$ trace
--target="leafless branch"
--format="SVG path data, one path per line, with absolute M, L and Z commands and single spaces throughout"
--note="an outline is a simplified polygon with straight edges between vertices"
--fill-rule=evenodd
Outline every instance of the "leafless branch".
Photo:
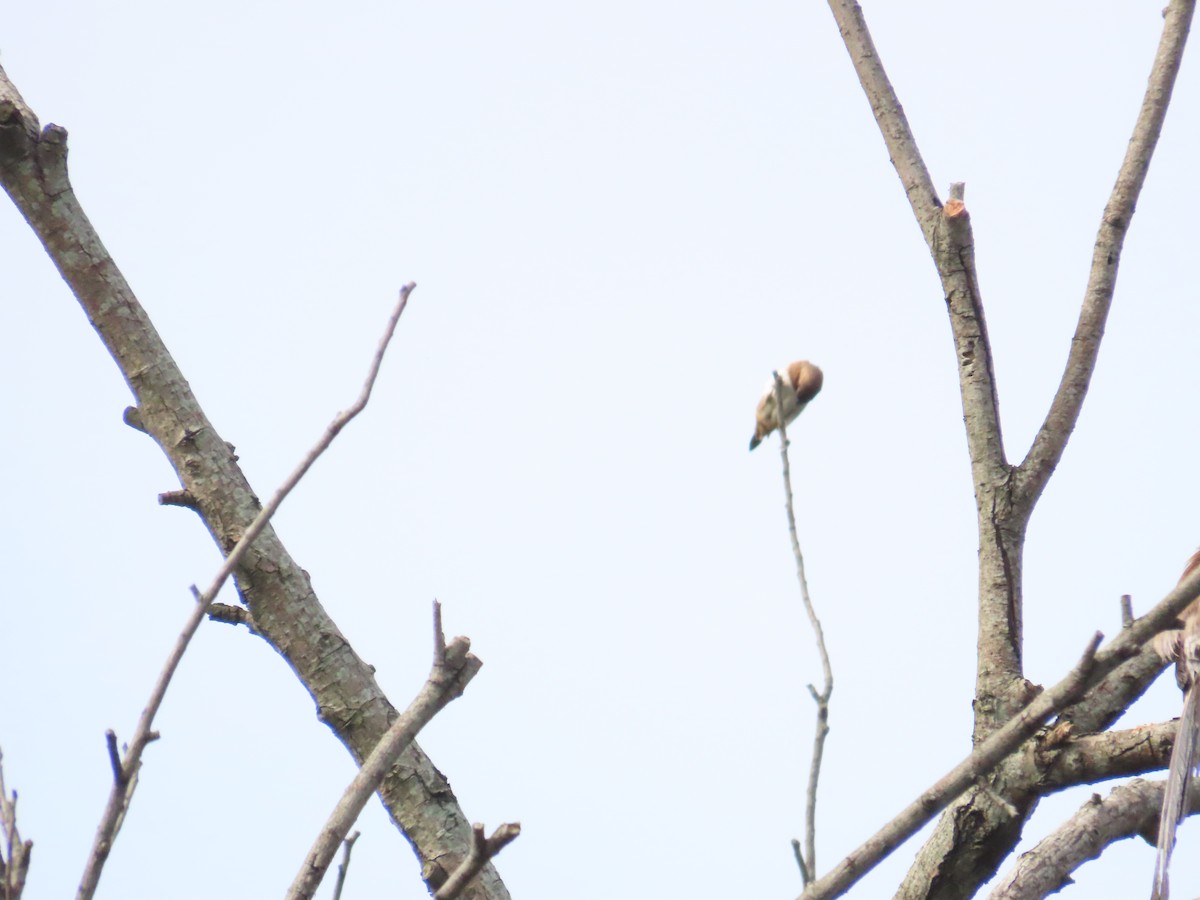
M 832 871 L 810 885 L 801 896 L 805 900 L 839 896 L 974 782 L 989 771 L 1039 728 L 1048 718 L 1080 695 L 1093 675 L 1099 656 L 1096 651 L 1102 636 L 1097 633 L 1072 671 L 1063 681 L 1038 695 L 1028 706 L 985 740 L 965 759 L 919 797 L 864 844 L 836 865 Z
M 831 872 L 809 886 L 802 896 L 806 900 L 839 896 L 969 786 L 1032 735 L 1053 714 L 1068 707 L 1091 685 L 1099 683 L 1124 662 L 1139 655 L 1143 643 L 1170 624 L 1188 604 L 1200 594 L 1200 573 L 1199 569 L 1178 585 L 1147 614 L 1136 620 L 1105 647 L 1096 651 L 1101 637 L 1098 633 L 1073 670 L 1059 683 L 1037 695 L 1023 710 L 982 743 L 965 759 L 859 848 L 839 863 Z
M 1138 698 L 1142 696 L 1163 670 L 1166 664 L 1148 643 L 1135 651 L 1131 651 L 1130 657 L 1115 668 L 1099 682 L 1090 688 L 1084 698 L 1062 711 L 1060 718 L 1071 722 L 1079 733 L 1085 734 L 1103 731 L 1111 727 Z
M 1114 731 L 1109 731 L 1069 738 L 1056 747 L 1037 746 L 1034 752 L 1043 757 L 1044 774 L 1038 785 L 1039 791 L 1044 794 L 1078 785 L 1091 784 L 1114 778 L 1145 774 L 1165 768 L 1178 727 L 1176 720 Z
M 790 475 L 789 446 L 784 419 L 784 384 L 779 373 L 775 372 L 773 378 L 779 432 L 789 534 L 795 559 L 801 598 L 812 628 L 824 676 L 824 685 L 819 693 L 810 683 L 808 690 L 816 705 L 816 721 L 809 775 L 806 792 L 804 857 L 794 843 L 803 883 L 806 887 L 815 878 L 816 868 L 815 842 L 816 826 L 815 821 L 818 786 L 825 742 L 829 731 L 828 718 L 830 697 L 833 689 L 833 674 L 821 623 L 809 594 L 803 557 L 798 539 L 795 519 L 793 493 Z
M 142 753 L 152 737 L 151 727 L 172 678 L 190 642 L 220 590 L 286 497 L 344 427 L 366 406 L 385 352 L 414 285 L 410 283 L 404 286 L 372 360 L 366 380 L 358 398 L 350 408 L 337 414 L 318 441 L 256 516 L 227 557 L 204 592 L 192 588 L 195 599 L 194 606 L 161 671 L 139 720 L 114 780 L 77 894 L 77 900 L 89 900 L 94 896 L 103 867 L 132 794 L 134 776 L 140 767 Z M 115 735 L 110 741 L 110 749 L 115 743 Z
M 247 608 L 242 606 L 222 603 L 214 603 L 209 606 L 208 613 L 209 620 L 235 625 L 244 624 L 253 633 L 257 632 L 253 616 Z
M 504 823 L 495 830 L 490 838 L 485 839 L 483 825 L 478 823 L 473 826 L 473 844 L 471 852 L 438 890 L 434 896 L 434 900 L 456 900 L 471 881 L 481 871 L 485 864 L 520 834 L 520 823 Z
M 1038 900 L 1071 884 L 1070 874 L 1084 863 L 1099 856 L 1108 845 L 1122 839 L 1140 836 L 1153 845 L 1164 783 L 1136 779 L 1116 787 L 1105 799 L 1094 793 L 1074 815 L 1032 849 L 1021 856 L 1012 868 L 997 882 L 988 900 Z M 1192 809 L 1200 808 L 1200 782 L 1192 781 L 1189 797 Z
M 313 896 L 337 850 L 369 799 L 401 753 L 415 738 L 418 732 L 450 701 L 461 695 L 466 685 L 478 671 L 483 662 L 469 652 L 470 642 L 464 637 L 456 637 L 447 645 L 442 631 L 440 604 L 434 600 L 434 662 L 427 681 L 409 707 L 399 716 L 362 765 L 323 827 L 287 894 L 288 900 L 307 900 Z
M 1139 115 L 1115 184 L 1105 208 L 1095 243 L 1085 296 L 1063 376 L 1046 417 L 1016 475 L 1018 502 L 1030 506 L 1040 495 L 1060 459 L 1080 413 L 1095 366 L 1107 316 L 1112 303 L 1123 244 L 1164 123 L 1194 13 L 1195 0 L 1171 0 L 1164 12 L 1164 27 Z
M 1025 703 L 1022 663 L 1022 598 L 1019 568 L 1025 522 L 1015 520 L 1009 492 L 1011 471 L 1003 445 L 995 371 L 976 265 L 970 216 L 964 204 L 962 182 L 952 186 L 950 199 L 942 206 L 901 105 L 885 71 L 857 1 L 829 0 L 829 5 L 891 157 L 927 243 L 940 278 L 955 347 L 962 407 L 977 510 L 980 578 L 974 743 L 982 741 Z
M 341 862 L 338 867 L 338 873 L 332 898 L 332 900 L 340 900 L 349 866 L 352 848 L 354 844 L 360 835 L 360 832 L 356 831 L 343 841 L 343 857 Z
M 0 837 L 3 841 L 3 847 L 0 851 L 0 900 L 19 900 L 22 894 L 30 865 L 33 842 L 29 840 L 22 841 L 16 821 L 17 792 L 13 790 L 10 796 L 6 788 L 3 775 L 2 754 L 0 754 Z

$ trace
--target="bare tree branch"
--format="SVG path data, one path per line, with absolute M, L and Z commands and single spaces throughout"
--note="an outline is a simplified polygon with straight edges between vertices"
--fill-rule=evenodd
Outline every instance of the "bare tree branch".
M 1099 732 L 1111 727 L 1123 714 L 1149 687 L 1157 678 L 1166 665 L 1150 645 L 1146 644 L 1089 690 L 1083 699 L 1064 710 L 1060 717 L 1075 725 L 1078 732 L 1085 734 Z
M 1067 740 L 1057 747 L 1039 747 L 1034 751 L 1045 757 L 1043 778 L 1038 783 L 1039 793 L 1048 794 L 1061 789 L 1160 770 L 1166 766 L 1178 727 L 1176 720 L 1120 730 L 1085 735 Z
M 167 456 L 223 555 L 234 549 L 261 507 L 226 441 L 209 422 L 191 388 L 85 214 L 69 183 L 66 162 L 66 130 L 52 124 L 44 129 L 0 67 L 0 182 L 42 243 L 121 370 L 137 400 L 136 409 L 124 419 L 152 437 Z M 359 658 L 320 603 L 303 568 L 289 554 L 271 527 L 265 528 L 236 572 L 237 587 L 253 615 L 257 633 L 282 655 L 313 698 L 319 715 L 359 761 L 375 747 L 397 713 L 376 682 L 372 668 Z M 414 742 L 386 779 L 379 793 L 389 813 L 413 845 L 427 885 L 434 891 L 470 850 L 471 827 L 445 777 Z M 508 893 L 495 870 L 489 866 L 467 891 L 473 900 L 506 900 Z
M 875 835 L 835 866 L 831 872 L 810 885 L 801 896 L 805 900 L 840 896 L 887 855 L 906 840 L 975 781 L 983 776 L 1030 736 L 1058 709 L 1064 707 L 1083 692 L 1099 658 L 1096 650 L 1102 636 L 1096 634 L 1071 673 L 1056 686 L 1043 692 L 1021 712 L 983 742 L 964 760 L 926 791 Z
M 1200 568 L 1174 587 L 1150 612 L 1136 620 L 1104 648 L 1096 651 L 1101 636 L 1097 634 L 1073 670 L 1059 683 L 1037 695 L 1021 712 L 977 747 L 973 752 L 866 842 L 800 895 L 806 900 L 839 896 L 975 781 L 996 765 L 1036 731 L 1055 712 L 1067 708 L 1091 685 L 1100 683 L 1126 660 L 1138 656 L 1145 641 L 1168 626 L 1190 602 L 1200 595 Z
M 1139 115 L 1113 190 L 1103 212 L 1082 307 L 1063 376 L 1046 417 L 1015 477 L 1019 504 L 1029 506 L 1036 501 L 1060 459 L 1080 413 L 1095 366 L 1107 315 L 1112 303 L 1123 244 L 1163 126 L 1186 44 L 1196 0 L 1172 0 L 1164 11 L 1164 27 Z
M 484 839 L 483 824 L 474 824 L 473 829 L 474 840 L 471 853 L 447 880 L 434 896 L 434 900 L 456 900 L 482 869 L 485 864 L 520 834 L 521 828 L 519 823 L 504 823 L 495 830 L 490 838 Z
M 16 820 L 17 791 L 13 791 L 10 798 L 6 788 L 3 775 L 2 754 L 0 754 L 0 837 L 3 841 L 3 846 L 0 850 L 0 900 L 20 900 L 24 887 L 30 865 L 33 842 L 29 840 L 22 841 Z
M 434 600 L 434 660 L 430 675 L 415 699 L 397 719 L 364 762 L 347 788 L 319 834 L 286 895 L 288 900 L 311 900 L 334 856 L 365 805 L 401 753 L 432 718 L 451 701 L 461 695 L 466 685 L 478 671 L 483 662 L 469 652 L 470 642 L 466 637 L 456 637 L 447 645 L 442 631 L 440 604 Z
M 77 900 L 90 900 L 94 895 L 104 865 L 135 786 L 134 775 L 138 772 L 145 747 L 153 738 L 152 723 L 164 699 L 171 680 L 191 640 L 223 585 L 237 568 L 255 540 L 262 532 L 283 501 L 346 425 L 364 409 L 369 399 L 385 353 L 414 284 L 404 286 L 371 362 L 368 374 L 358 398 L 348 409 L 337 414 L 318 441 L 256 516 L 218 570 L 205 592 L 197 592 L 194 586 L 195 604 L 160 673 L 138 722 L 123 759 L 118 765 L 114 757 L 115 735 L 108 731 L 109 754 L 114 766 L 114 780 L 77 893 Z
M 942 210 L 894 89 L 888 80 L 858 4 L 850 0 L 828 0 L 843 39 L 938 270 L 945 293 L 959 366 L 960 387 L 976 498 L 980 543 L 979 620 L 974 742 L 978 745 L 1027 703 L 1034 688 L 1022 676 L 1022 559 L 1025 531 L 1032 509 L 1055 465 L 1076 418 L 1091 373 L 1116 270 L 1116 255 L 1164 115 L 1194 0 L 1172 2 L 1146 100 L 1123 175 L 1106 215 L 1093 263 L 1093 275 L 1064 383 L 1022 473 L 1008 464 L 1002 443 L 995 379 L 975 264 L 970 219 L 957 184 Z M 994 789 L 1006 799 L 995 815 L 967 815 L 959 808 L 946 815 L 919 855 L 898 895 L 903 898 L 968 896 L 980 879 L 987 877 L 1019 837 L 1021 824 L 1036 800 L 1036 772 L 1017 759 L 996 774 Z M 1108 698 L 1134 689 L 1108 682 Z M 1102 719 L 1101 702 L 1088 712 Z
M 1025 521 L 1013 518 L 1009 486 L 1011 470 L 1003 446 L 993 361 L 975 263 L 973 235 L 960 184 L 955 185 L 944 208 L 938 198 L 901 105 L 889 81 L 858 4 L 852 0 L 829 0 L 829 5 L 891 157 L 930 250 L 942 284 L 955 347 L 962 405 L 976 501 L 980 543 L 979 616 L 975 743 L 979 742 L 1028 701 L 1021 665 L 1022 625 L 1020 563 Z
M 816 877 L 815 826 L 817 793 L 825 741 L 829 731 L 828 719 L 829 703 L 833 688 L 833 672 L 823 633 L 823 628 L 809 594 L 803 558 L 796 529 L 793 494 L 790 475 L 789 453 L 790 443 L 787 437 L 785 417 L 780 411 L 778 422 L 789 534 L 795 559 L 802 601 L 813 631 L 824 678 L 822 690 L 818 692 L 810 683 L 808 690 L 816 705 L 816 721 L 809 775 L 806 793 L 804 854 L 801 854 L 797 842 L 792 841 L 802 878 L 802 883 L 805 887 Z M 785 409 L 783 380 L 778 371 L 773 374 L 776 410 L 781 411 Z
M 331 900 L 340 900 L 344 886 L 350 860 L 353 845 L 361 834 L 357 830 L 343 841 L 343 857 L 338 867 L 338 873 L 333 894 Z
M 1153 845 L 1165 782 L 1135 779 L 1117 787 L 1104 799 L 1094 793 L 1073 816 L 1021 857 L 993 888 L 988 900 L 1038 900 L 1072 883 L 1070 874 L 1087 861 L 1098 858 L 1107 846 L 1119 840 L 1139 836 Z M 1192 781 L 1189 791 L 1189 802 L 1192 809 L 1200 809 L 1200 781 Z

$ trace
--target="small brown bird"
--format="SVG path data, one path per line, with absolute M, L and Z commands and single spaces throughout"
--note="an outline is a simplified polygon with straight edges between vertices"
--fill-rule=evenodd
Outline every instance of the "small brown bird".
M 823 374 L 820 368 L 807 361 L 799 360 L 775 371 L 783 381 L 783 424 L 790 424 L 822 388 Z M 752 452 L 764 438 L 779 427 L 780 419 L 776 401 L 774 376 L 756 406 L 756 426 L 749 447 Z
M 1183 707 L 1169 765 L 1160 816 L 1157 848 L 1158 852 L 1151 900 L 1169 900 L 1168 870 L 1178 824 L 1187 814 L 1186 794 L 1190 777 L 1200 765 L 1200 598 L 1190 604 L 1179 617 L 1183 628 L 1160 633 L 1153 639 L 1153 647 L 1164 660 L 1176 662 L 1176 681 L 1184 694 Z M 1189 559 L 1180 581 L 1185 581 L 1200 565 L 1200 550 Z

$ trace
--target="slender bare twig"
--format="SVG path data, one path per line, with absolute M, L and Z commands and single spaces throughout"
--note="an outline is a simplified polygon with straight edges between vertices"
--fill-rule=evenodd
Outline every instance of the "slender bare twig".
M 456 637 L 447 645 L 441 625 L 441 606 L 434 600 L 434 660 L 429 677 L 415 699 L 397 719 L 364 762 L 347 788 L 313 844 L 287 894 L 287 900 L 307 900 L 313 896 L 338 848 L 365 805 L 401 753 L 415 738 L 418 732 L 450 701 L 461 695 L 466 685 L 478 671 L 483 662 L 469 652 L 470 642 L 466 637 Z
M 16 822 L 16 806 L 18 798 L 17 791 L 13 790 L 10 797 L 5 786 L 2 763 L 3 756 L 0 752 L 0 837 L 3 841 L 3 846 L 0 850 L 0 900 L 19 900 L 22 894 L 30 865 L 33 842 L 29 840 L 22 841 Z
M 1105 323 L 1113 298 L 1123 244 L 1163 126 L 1181 61 L 1195 7 L 1195 0 L 1172 0 L 1164 11 L 1164 26 L 1140 111 L 1111 195 L 1104 209 L 1095 244 L 1085 295 L 1062 379 L 1047 414 L 1024 461 L 1019 465 L 1016 480 L 1019 502 L 1030 506 L 1040 495 L 1059 460 L 1078 419 L 1096 363 Z
M 256 516 L 227 557 L 204 593 L 192 588 L 195 604 L 160 673 L 130 741 L 109 795 L 77 894 L 77 900 L 90 900 L 94 895 L 105 862 L 130 799 L 134 782 L 145 746 L 153 739 L 152 724 L 171 680 L 189 643 L 219 591 L 283 501 L 346 425 L 365 408 L 379 371 L 383 357 L 415 284 L 409 283 L 403 287 L 372 360 L 366 380 L 356 401 L 346 410 L 336 415 L 319 440 Z
M 343 841 L 343 857 L 341 862 L 338 867 L 338 872 L 334 890 L 331 900 L 340 900 L 349 866 L 352 847 L 362 832 L 356 831 Z
M 490 838 L 485 839 L 483 825 L 476 823 L 473 827 L 473 844 L 470 853 L 434 895 L 434 900 L 455 900 L 483 868 L 485 864 L 520 834 L 521 828 L 520 823 L 504 823 L 495 830 Z
M 833 688 L 833 671 L 824 638 L 822 625 L 813 605 L 808 588 L 803 557 L 797 536 L 789 459 L 789 443 L 784 420 L 784 385 L 779 373 L 775 372 L 773 378 L 778 424 L 789 533 L 795 560 L 802 601 L 812 628 L 823 672 L 824 684 L 819 692 L 809 683 L 808 690 L 816 705 L 816 722 L 806 795 L 805 818 L 805 840 L 803 857 L 793 841 L 803 885 L 807 886 L 816 876 L 815 834 L 816 800 L 824 746 L 829 730 L 828 720 L 829 702 Z

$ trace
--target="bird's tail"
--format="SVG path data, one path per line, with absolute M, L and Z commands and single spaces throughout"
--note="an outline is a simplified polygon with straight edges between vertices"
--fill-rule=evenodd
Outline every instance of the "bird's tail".
M 1169 881 L 1168 874 L 1170 859 L 1174 847 L 1177 825 L 1187 813 L 1186 796 L 1190 778 L 1200 761 L 1197 757 L 1200 749 L 1200 688 L 1194 676 L 1185 694 L 1183 709 L 1169 765 L 1159 824 L 1156 864 L 1152 900 L 1169 900 Z

